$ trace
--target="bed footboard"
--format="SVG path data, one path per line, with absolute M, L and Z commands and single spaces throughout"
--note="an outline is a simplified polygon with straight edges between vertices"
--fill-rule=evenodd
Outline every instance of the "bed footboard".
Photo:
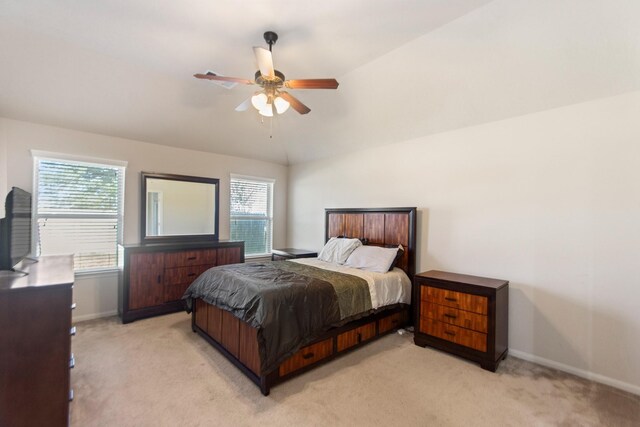
M 272 386 L 330 360 L 343 353 L 359 347 L 406 324 L 409 318 L 409 305 L 400 304 L 337 328 L 333 328 L 286 360 L 275 370 L 263 373 L 260 369 L 260 360 L 256 329 L 224 310 L 198 299 L 194 303 L 192 315 L 192 330 L 200 335 L 217 349 L 259 387 L 263 395 L 268 395 Z

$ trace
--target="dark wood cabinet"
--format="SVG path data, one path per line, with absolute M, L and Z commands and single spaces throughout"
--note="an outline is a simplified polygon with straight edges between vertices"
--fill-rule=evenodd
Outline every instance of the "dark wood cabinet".
M 120 272 L 118 292 L 119 304 L 119 314 L 124 324 L 137 319 L 184 310 L 181 298 L 187 287 L 202 273 L 213 266 L 244 262 L 244 241 L 211 241 L 209 242 L 175 243 L 119 246 L 119 262 Z
M 4 271 L 0 272 L 0 426 L 66 426 L 69 422 L 69 402 L 72 395 L 70 388 L 70 370 L 75 362 L 71 352 L 71 335 L 76 331 L 71 326 L 72 292 L 74 279 L 73 256 L 40 257 L 39 262 L 24 261 L 15 268 L 28 273 L 28 275 Z
M 428 345 L 480 363 L 483 369 L 495 371 L 500 361 L 506 357 L 508 349 L 508 281 L 452 273 L 434 270 L 415 275 L 413 296 L 415 303 L 415 344 L 421 346 Z
M 244 262 L 244 242 L 241 247 L 240 245 L 226 247 L 222 247 L 217 249 L 217 265 L 223 265 L 236 263 L 240 262 Z
M 318 256 L 317 252 L 310 251 L 301 249 L 289 248 L 284 248 L 280 249 L 272 249 L 272 260 L 275 261 L 291 259 L 302 258 L 313 258 Z
M 130 275 L 129 291 L 129 309 L 137 309 L 162 304 L 164 301 L 163 289 L 164 263 L 164 253 L 136 253 L 131 255 L 130 260 L 130 269 L 136 273 Z

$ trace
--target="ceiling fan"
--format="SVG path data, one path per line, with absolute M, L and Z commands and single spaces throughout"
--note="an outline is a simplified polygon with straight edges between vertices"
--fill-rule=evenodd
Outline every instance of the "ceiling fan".
M 292 95 L 283 89 L 337 89 L 339 84 L 336 79 L 309 79 L 287 80 L 282 72 L 274 69 L 272 54 L 272 47 L 276 42 L 279 36 L 274 32 L 268 31 L 263 34 L 265 40 L 269 46 L 268 50 L 261 47 L 254 47 L 253 49 L 259 68 L 255 75 L 254 80 L 232 77 L 221 76 L 211 72 L 204 74 L 194 74 L 195 78 L 260 86 L 261 90 L 256 93 L 237 107 L 235 111 L 245 111 L 251 103 L 262 116 L 273 117 L 274 111 L 278 114 L 283 114 L 290 106 L 300 114 L 306 114 L 311 111 L 308 107 Z

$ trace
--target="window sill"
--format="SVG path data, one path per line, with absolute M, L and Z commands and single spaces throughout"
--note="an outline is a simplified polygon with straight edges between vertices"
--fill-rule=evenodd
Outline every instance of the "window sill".
M 256 262 L 262 262 L 271 261 L 271 254 L 264 254 L 258 255 L 252 254 L 254 255 L 245 256 L 245 262 L 249 263 Z
M 77 271 L 73 274 L 77 277 L 85 278 L 98 277 L 117 276 L 119 269 L 117 268 L 108 268 L 110 269 L 91 270 Z
M 262 258 L 269 257 L 269 258 L 271 257 L 271 253 L 269 252 L 270 253 L 258 254 L 245 255 L 245 259 Z

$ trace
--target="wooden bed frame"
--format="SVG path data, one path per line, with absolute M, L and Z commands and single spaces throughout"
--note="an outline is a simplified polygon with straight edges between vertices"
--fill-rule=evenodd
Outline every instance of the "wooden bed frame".
M 389 306 L 365 317 L 330 330 L 315 339 L 281 364 L 271 372 L 261 372 L 257 335 L 257 330 L 227 311 L 198 299 L 194 303 L 192 315 L 192 329 L 200 335 L 235 365 L 250 379 L 258 385 L 263 395 L 268 395 L 272 386 L 330 360 L 343 353 L 354 349 L 369 342 L 406 324 L 410 318 L 410 306 L 403 304 Z M 325 242 L 331 237 L 340 236 L 359 238 L 369 245 L 388 246 L 401 244 L 405 249 L 404 255 L 397 265 L 405 271 L 412 281 L 415 273 L 416 245 L 416 208 L 386 208 L 366 209 L 325 209 Z

